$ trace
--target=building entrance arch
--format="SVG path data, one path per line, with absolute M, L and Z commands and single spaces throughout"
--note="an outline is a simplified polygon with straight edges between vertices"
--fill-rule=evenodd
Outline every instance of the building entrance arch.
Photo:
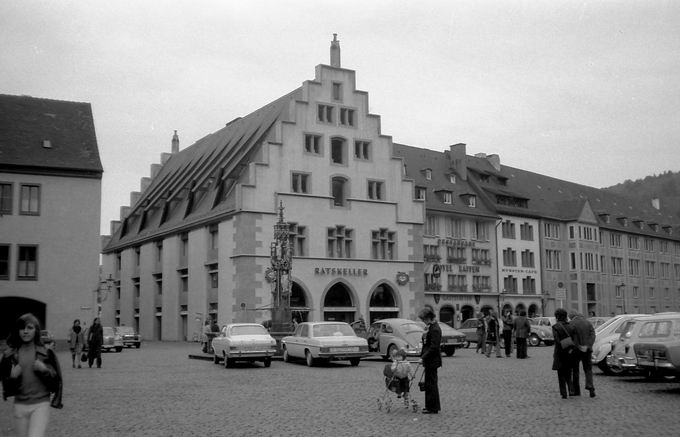
M 6 339 L 13 328 L 16 320 L 24 314 L 31 313 L 37 318 L 41 325 L 42 329 L 46 329 L 46 304 L 39 301 L 27 298 L 9 296 L 11 297 L 0 297 L 0 339 Z
M 470 305 L 463 305 L 461 308 L 461 322 L 465 322 L 464 321 L 474 317 L 475 316 L 474 311 L 474 307 Z
M 452 327 L 454 327 L 455 315 L 455 309 L 450 305 L 445 305 L 440 308 L 439 315 L 439 321 L 447 324 Z
M 501 312 L 501 316 L 504 316 L 508 310 L 509 311 L 512 313 L 513 311 L 512 305 L 508 303 L 505 303 L 502 308 Z
M 534 304 L 530 304 L 532 305 L 529 305 L 528 313 L 528 317 L 532 318 L 538 316 L 538 305 Z
M 350 323 L 354 321 L 356 309 L 351 292 L 347 286 L 343 282 L 338 282 L 332 285 L 325 295 L 323 303 L 323 320 L 328 321 L 340 321 Z
M 305 291 L 301 285 L 296 282 L 292 282 L 291 288 L 290 303 L 291 312 L 292 318 L 298 322 L 304 322 L 309 321 L 309 316 L 310 308 Z
M 526 306 L 522 303 L 518 303 L 515 308 L 515 314 L 518 315 L 523 311 L 527 312 L 526 311 Z
M 370 324 L 377 320 L 388 318 L 394 318 L 399 317 L 399 308 L 394 291 L 388 284 L 382 283 L 375 288 L 369 301 L 369 316 Z

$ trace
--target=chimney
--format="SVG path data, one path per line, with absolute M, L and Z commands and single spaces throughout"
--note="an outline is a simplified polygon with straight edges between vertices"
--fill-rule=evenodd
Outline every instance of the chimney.
M 177 130 L 174 130 L 174 132 L 171 143 L 171 153 L 177 153 L 179 150 L 179 139 L 177 134 Z
M 340 68 L 341 66 L 341 62 L 340 47 L 339 42 L 337 39 L 337 35 L 335 32 L 333 35 L 333 39 L 331 43 L 330 52 L 330 66 Z
M 467 174 L 466 151 L 466 144 L 462 143 L 458 143 L 450 146 L 450 151 L 449 155 L 451 167 L 455 170 L 458 176 L 463 180 L 467 180 Z
M 661 205 L 660 198 L 653 198 L 651 201 L 651 206 L 657 210 L 660 210 Z
M 500 171 L 501 169 L 500 156 L 497 154 L 490 154 L 492 155 L 487 155 L 487 159 L 488 161 L 496 171 Z

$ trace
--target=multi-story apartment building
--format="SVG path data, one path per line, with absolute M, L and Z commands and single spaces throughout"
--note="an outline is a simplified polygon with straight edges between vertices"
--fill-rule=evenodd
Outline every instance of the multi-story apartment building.
M 422 277 L 422 255 L 423 201 L 413 198 L 414 184 L 404 173 L 403 159 L 394 157 L 391 137 L 381 134 L 379 116 L 369 113 L 368 94 L 355 88 L 355 72 L 341 67 L 339 41 L 331 43 L 331 65 L 317 65 L 314 79 L 251 114 L 235 120 L 180 152 L 176 137 L 173 141 L 173 154 L 162 156 L 162 166 L 152 166 L 151 178 L 143 178 L 140 193 L 132 193 L 131 206 L 122 208 L 120 222 L 112 224 L 112 235 L 103 250 L 103 275 L 111 274 L 116 280 L 115 293 L 106 303 L 103 313 L 104 323 L 136 325 L 145 338 L 169 340 L 191 339 L 198 335 L 202 321 L 210 314 L 223 324 L 233 321 L 267 321 L 270 317 L 272 285 L 267 274 L 274 226 L 282 204 L 293 250 L 291 302 L 294 317 L 303 320 L 341 320 L 351 322 L 362 316 L 368 321 L 391 316 L 414 318 L 424 298 L 417 278 Z
M 99 288 L 100 216 L 102 171 L 90 104 L 20 96 L 0 95 L 0 338 L 5 339 L 18 316 L 30 311 L 59 339 L 65 339 L 74 318 L 84 319 L 89 324 L 96 313 L 96 292 Z

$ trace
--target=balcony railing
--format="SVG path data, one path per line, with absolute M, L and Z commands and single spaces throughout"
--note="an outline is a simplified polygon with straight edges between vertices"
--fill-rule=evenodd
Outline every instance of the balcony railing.
M 451 264 L 465 264 L 467 261 L 468 260 L 464 257 L 447 257 L 447 262 Z

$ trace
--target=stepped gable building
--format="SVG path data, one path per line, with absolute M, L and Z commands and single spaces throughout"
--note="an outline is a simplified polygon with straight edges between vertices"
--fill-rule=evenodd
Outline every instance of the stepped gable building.
M 495 228 L 499 218 L 492 204 L 480 201 L 477 189 L 471 185 L 467 170 L 464 144 L 451 145 L 451 152 L 445 153 L 394 143 L 394 155 L 404 158 L 406 176 L 415 182 L 413 198 L 425 202 L 426 214 L 423 238 L 424 279 L 423 283 L 425 303 L 433 305 L 441 321 L 458 326 L 458 322 L 477 316 L 478 312 L 497 307 L 499 294 L 497 267 Z M 521 296 L 517 296 L 516 303 L 522 306 Z
M 115 278 L 114 293 L 105 303 L 102 315 L 105 324 L 136 326 L 145 338 L 168 340 L 198 339 L 204 319 L 215 316 L 220 324 L 245 321 L 266 322 L 270 317 L 273 288 L 266 273 L 271 264 L 270 246 L 281 204 L 284 208 L 284 220 L 289 223 L 290 241 L 293 250 L 291 296 L 292 315 L 300 320 L 339 320 L 352 322 L 361 316 L 368 321 L 392 316 L 414 318 L 425 296 L 418 282 L 423 275 L 422 256 L 423 200 L 413 199 L 414 183 L 404 173 L 402 159 L 394 157 L 391 138 L 381 133 L 379 116 L 369 113 L 368 94 L 355 88 L 355 72 L 341 67 L 339 42 L 334 38 L 331 44 L 331 65 L 317 65 L 314 79 L 303 82 L 302 86 L 180 151 L 177 137 L 173 138 L 173 153 L 162 155 L 161 165 L 152 165 L 150 177 L 142 179 L 139 192 L 131 193 L 130 206 L 121 207 L 120 221 L 112 222 L 111 234 L 103 249 L 103 274 Z
M 0 95 L 0 338 L 6 338 L 15 320 L 24 313 L 31 312 L 59 339 L 65 339 L 74 319 L 79 318 L 90 323 L 96 313 L 95 302 L 99 281 L 100 223 L 102 166 L 100 160 L 90 104 L 11 95 Z
M 525 288 L 526 281 L 522 280 L 522 293 L 536 293 L 542 300 L 542 312 L 550 316 L 558 306 L 576 309 L 585 314 L 605 315 L 626 313 L 649 313 L 680 310 L 680 231 L 668 223 L 673 223 L 673 217 L 653 207 L 652 201 L 645 205 L 606 191 L 507 166 L 501 166 L 498 156 L 481 154 L 468 158 L 468 170 L 480 191 L 495 207 L 502 220 L 498 237 L 500 283 L 507 290 L 514 286 L 510 276 L 515 276 L 515 269 L 522 269 L 519 274 L 525 273 L 525 257 L 516 268 L 516 259 L 505 255 L 521 240 L 536 240 L 541 248 L 533 254 L 531 265 L 540 272 L 540 280 L 534 290 Z M 521 227 L 522 222 L 534 227 L 531 236 L 520 229 L 520 234 L 514 234 L 515 226 Z

